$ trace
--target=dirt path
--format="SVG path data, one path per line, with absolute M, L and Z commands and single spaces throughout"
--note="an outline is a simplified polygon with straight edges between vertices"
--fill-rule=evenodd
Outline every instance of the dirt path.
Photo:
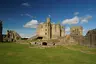
M 64 47 L 70 50 L 77 51 L 79 51 L 86 54 L 96 54 L 96 52 L 93 52 L 85 50 L 77 49 L 70 47 Z

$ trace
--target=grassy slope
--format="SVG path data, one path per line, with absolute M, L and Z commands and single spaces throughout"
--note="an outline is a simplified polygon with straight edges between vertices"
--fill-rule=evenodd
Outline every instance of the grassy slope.
M 96 49 L 89 49 L 85 47 L 75 46 L 69 46 L 70 48 L 69 50 L 67 47 L 61 47 L 61 46 L 49 48 L 29 48 L 29 46 L 27 45 L 21 44 L 7 43 L 3 43 L 5 44 L 0 44 L 0 64 L 96 64 L 96 54 L 89 54 L 83 53 L 79 51 L 80 49 L 84 51 L 85 50 L 89 50 L 93 52 L 95 52 L 96 50 Z M 71 51 L 71 47 L 73 49 L 73 48 L 77 50 L 72 50 Z

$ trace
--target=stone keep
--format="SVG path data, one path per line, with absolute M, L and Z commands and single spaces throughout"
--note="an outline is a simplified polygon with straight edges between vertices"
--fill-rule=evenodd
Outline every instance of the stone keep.
M 60 37 L 64 37 L 65 35 L 65 31 L 63 27 L 59 24 L 53 24 L 51 23 L 51 19 L 49 18 L 47 18 L 46 22 L 38 25 L 37 30 L 37 36 L 39 37 L 43 37 L 43 39 L 55 39 Z
M 79 26 L 72 26 L 70 29 L 70 35 L 73 36 L 82 36 L 83 34 L 83 27 Z

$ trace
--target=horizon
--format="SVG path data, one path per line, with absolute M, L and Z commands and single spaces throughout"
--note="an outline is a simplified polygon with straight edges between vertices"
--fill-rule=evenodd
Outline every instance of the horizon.
M 96 6 L 96 1 L 92 0 L 86 0 L 82 1 L 74 0 L 46 0 L 47 1 L 43 0 L 34 0 L 36 1 L 30 0 L 18 0 L 20 1 L 14 0 L 15 1 L 11 0 L 1 0 L 0 5 L 0 20 L 4 21 L 3 22 L 3 34 L 5 34 L 7 30 L 14 30 L 18 33 L 19 33 L 21 37 L 31 37 L 35 34 L 37 25 L 41 23 L 46 22 L 46 18 L 49 17 L 51 18 L 51 22 L 53 23 L 57 23 L 60 22 L 60 24 L 66 27 L 65 29 L 67 34 L 69 34 L 70 28 L 72 26 L 82 26 L 83 28 L 83 35 L 86 35 L 87 31 L 93 29 L 95 29 L 96 27 L 96 15 L 94 14 L 96 14 L 95 10 L 96 12 L 95 4 Z

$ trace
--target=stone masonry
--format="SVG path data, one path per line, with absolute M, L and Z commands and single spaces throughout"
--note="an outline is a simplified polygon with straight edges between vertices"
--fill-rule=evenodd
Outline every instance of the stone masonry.
M 60 37 L 64 37 L 65 33 L 65 31 L 63 27 L 64 26 L 62 26 L 59 24 L 53 24 L 51 23 L 51 19 L 49 18 L 48 17 L 46 21 L 48 21 L 42 24 L 38 25 L 37 30 L 37 35 L 38 37 L 42 37 L 42 39 L 55 39 Z
M 16 32 L 11 30 L 7 30 L 7 32 L 3 39 L 3 41 L 14 42 L 15 42 L 20 39 L 21 39 L 21 36 Z

